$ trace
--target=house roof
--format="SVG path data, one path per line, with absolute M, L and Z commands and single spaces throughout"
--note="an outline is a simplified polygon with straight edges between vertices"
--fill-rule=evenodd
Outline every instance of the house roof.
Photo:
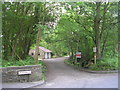
M 43 47 L 39 46 L 39 49 L 43 51 L 44 52 L 53 52 Z M 31 49 L 30 52 L 35 52 L 35 49 Z
M 45 52 L 53 52 L 45 48 L 40 46 L 39 49 L 40 49 Z

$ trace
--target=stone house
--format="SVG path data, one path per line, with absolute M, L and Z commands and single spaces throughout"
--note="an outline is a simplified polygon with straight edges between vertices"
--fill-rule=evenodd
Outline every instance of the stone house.
M 49 50 L 45 48 L 40 46 L 39 48 L 38 59 L 47 59 L 51 58 L 52 51 Z M 31 49 L 29 52 L 29 54 L 30 56 L 34 57 L 35 53 L 35 49 Z

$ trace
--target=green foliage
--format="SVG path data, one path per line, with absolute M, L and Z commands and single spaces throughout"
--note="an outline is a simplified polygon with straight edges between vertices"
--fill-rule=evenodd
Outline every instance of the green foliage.
M 9 57 L 12 57 L 12 60 L 16 60 L 25 59 L 28 54 L 29 50 L 33 43 L 34 44 L 35 44 L 37 32 L 38 32 L 38 28 L 42 30 L 42 31 L 48 29 L 45 26 L 47 23 L 52 22 L 56 19 L 54 15 L 52 15 L 52 11 L 53 11 L 50 6 L 46 7 L 46 4 L 50 4 L 46 2 L 38 2 L 34 3 L 24 2 L 18 3 L 20 2 L 14 2 L 10 3 L 8 2 L 4 2 L 6 3 L 2 4 L 2 8 L 3 14 L 2 13 L 3 25 L 3 33 L 2 31 L 3 39 L 3 44 L 2 55 L 4 60 L 9 60 L 8 56 Z
M 97 71 L 103 71 L 116 70 L 120 69 L 120 67 L 118 65 L 118 57 L 109 58 L 108 56 L 108 58 L 104 58 L 97 61 L 97 64 L 92 64 L 88 66 L 90 67 L 87 67 L 87 69 Z M 83 68 L 81 63 L 80 62 L 76 63 L 72 60 L 65 60 L 64 62 L 69 65 L 79 68 Z
M 60 52 L 61 48 L 61 45 L 63 45 L 62 50 L 64 48 L 69 51 L 67 52 L 64 50 L 64 52 L 65 52 L 71 56 L 72 61 L 76 62 L 75 57 L 76 50 L 77 51 L 83 52 L 82 53 L 81 63 L 86 64 L 87 64 L 92 60 L 93 60 L 94 53 L 93 52 L 93 47 L 98 45 L 99 44 L 95 42 L 97 41 L 99 35 L 100 35 L 99 39 L 100 45 L 100 53 L 103 58 L 107 56 L 109 58 L 117 55 L 118 45 L 118 38 L 117 31 L 118 33 L 117 24 L 117 13 L 115 9 L 115 12 L 111 11 L 113 9 L 114 11 L 115 7 L 117 9 L 116 5 L 118 4 L 116 3 L 100 3 L 100 21 L 99 32 L 96 36 L 96 31 L 94 26 L 96 25 L 94 22 L 96 18 L 96 14 L 97 16 L 99 12 L 96 11 L 97 6 L 96 3 L 90 3 L 77 2 L 73 3 L 65 3 L 65 5 L 66 13 L 62 15 L 53 33 L 50 35 L 54 37 L 50 37 L 49 40 L 53 40 L 51 44 L 52 46 L 55 40 L 56 41 L 60 41 L 54 45 L 56 45 L 55 47 L 59 46 L 59 50 L 57 47 L 52 50 L 56 52 L 55 53 L 59 52 L 59 54 L 63 52 Z M 57 49 L 57 51 L 55 50 Z M 83 66 L 85 66 L 84 64 Z
M 102 3 L 98 3 L 101 5 L 97 6 L 99 4 L 97 3 L 77 2 L 73 2 L 57 3 L 59 4 L 53 3 L 42 2 L 38 3 L 24 3 L 26 2 L 19 3 L 15 2 L 17 3 L 4 3 L 3 6 L 3 52 L 2 50 L 3 56 L 3 64 L 7 63 L 8 66 L 13 64 L 16 65 L 15 62 L 19 65 L 19 63 L 23 64 L 24 65 L 28 63 L 24 62 L 23 62 L 28 54 L 30 47 L 33 49 L 35 46 L 36 36 L 39 29 L 43 30 L 42 31 L 42 38 L 39 45 L 44 47 L 50 49 L 54 55 L 54 57 L 58 57 L 68 55 L 72 56 L 71 57 L 71 63 L 77 66 L 78 64 L 75 63 L 76 59 L 75 57 L 76 51 L 80 51 L 82 53 L 82 57 L 80 63 L 82 64 L 89 64 L 89 62 L 93 60 L 94 53 L 93 52 L 93 47 L 95 46 L 99 46 L 99 48 L 102 60 L 97 60 L 97 66 L 94 65 L 90 67 L 93 69 L 94 68 L 98 69 L 97 67 L 104 69 L 108 69 L 117 68 L 112 64 L 116 65 L 113 59 L 109 59 L 112 57 L 117 57 L 118 53 L 118 40 L 117 17 L 118 19 L 117 11 L 118 7 L 116 6 L 119 4 L 113 2 L 109 3 L 104 2 Z M 66 12 L 62 13 L 62 8 Z M 100 11 L 96 9 L 100 8 Z M 49 27 L 50 29 L 47 28 Z M 31 63 L 33 62 L 28 62 Z M 104 66 L 102 67 L 99 66 Z
M 118 57 L 113 57 L 115 58 L 107 58 L 99 59 L 101 60 L 97 61 L 97 64 L 94 64 L 89 67 L 89 69 L 94 70 L 104 70 L 102 71 L 107 70 L 118 70 Z
M 12 60 L 12 57 L 11 60 L 9 56 L 9 61 L 3 60 L 2 61 L 2 67 L 16 66 L 20 66 L 31 65 L 35 65 L 35 59 L 34 61 L 33 57 L 29 56 L 27 56 L 27 58 L 23 60 Z M 42 64 L 42 62 L 38 63 L 41 64 Z

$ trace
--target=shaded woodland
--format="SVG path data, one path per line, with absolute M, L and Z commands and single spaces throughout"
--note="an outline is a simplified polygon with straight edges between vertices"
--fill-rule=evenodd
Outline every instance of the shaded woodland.
M 71 60 L 75 61 L 75 55 L 77 51 L 81 52 L 82 56 L 81 61 L 85 64 L 92 60 L 94 55 L 93 51 L 93 47 L 97 48 L 96 56 L 97 54 L 97 60 L 100 60 L 104 58 L 113 58 L 118 57 L 118 8 L 119 4 L 116 2 L 62 2 L 55 2 L 57 3 L 51 2 L 52 3 L 44 2 L 37 2 L 33 3 L 25 2 L 18 3 L 20 2 L 14 2 L 12 3 L 4 3 L 2 6 L 3 13 L 2 18 L 3 19 L 2 24 L 2 38 L 2 42 L 3 46 L 2 47 L 2 53 L 3 60 L 7 61 L 24 60 L 28 55 L 28 53 L 31 48 L 35 48 L 35 46 L 39 46 L 39 45 L 47 48 L 53 51 L 54 58 L 55 57 L 65 56 L 69 55 L 71 56 Z M 37 52 L 36 55 L 35 59 L 39 59 L 37 57 Z M 37 47 L 36 50 L 38 50 Z

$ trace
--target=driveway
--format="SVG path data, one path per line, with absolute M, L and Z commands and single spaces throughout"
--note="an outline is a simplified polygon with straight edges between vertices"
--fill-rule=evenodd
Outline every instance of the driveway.
M 46 63 L 47 67 L 48 70 L 46 74 L 47 74 L 47 80 L 45 84 L 41 86 L 37 86 L 33 88 L 118 88 L 118 73 L 101 74 L 89 73 L 82 71 L 80 71 L 69 66 L 64 63 L 64 60 L 68 58 L 69 57 L 62 57 L 60 58 L 46 59 L 44 62 Z

